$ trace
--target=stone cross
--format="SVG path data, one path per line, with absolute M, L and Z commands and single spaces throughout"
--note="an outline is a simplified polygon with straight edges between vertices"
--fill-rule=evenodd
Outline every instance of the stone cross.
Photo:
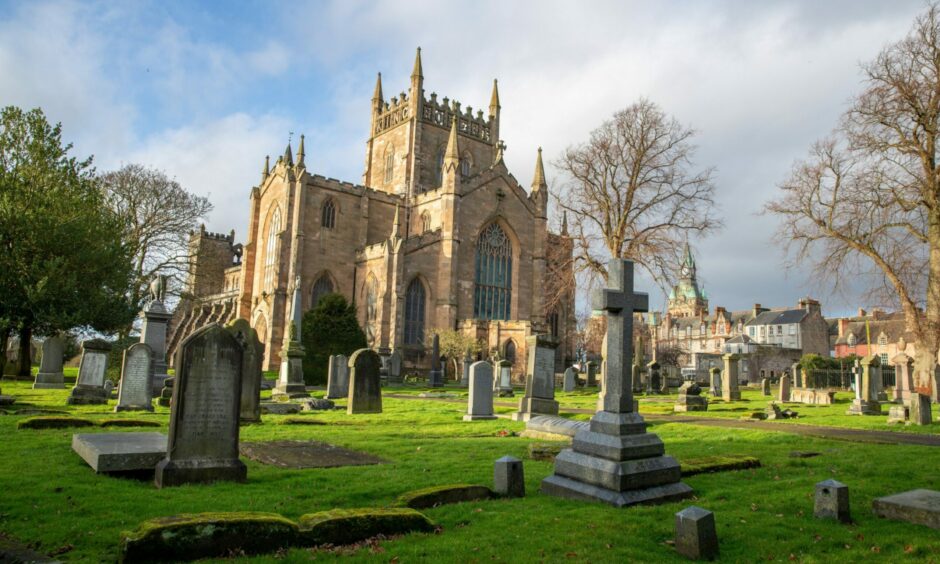
M 616 413 L 633 413 L 632 372 L 627 368 L 632 359 L 633 312 L 648 312 L 648 295 L 644 293 L 634 293 L 633 288 L 633 262 L 626 260 L 611 260 L 608 266 L 608 280 L 609 288 L 598 290 L 594 296 L 594 309 L 605 311 L 607 318 L 607 338 L 604 354 L 607 364 L 607 378 L 598 405 L 605 411 Z

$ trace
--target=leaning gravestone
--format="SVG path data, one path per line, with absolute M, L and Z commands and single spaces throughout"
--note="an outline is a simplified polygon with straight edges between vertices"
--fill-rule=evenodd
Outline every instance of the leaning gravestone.
M 104 384 L 111 345 L 103 340 L 94 339 L 85 341 L 82 346 L 82 352 L 77 382 L 66 403 L 70 405 L 81 405 L 106 404 L 108 397 L 104 388 Z
M 59 335 L 55 335 L 45 339 L 42 345 L 42 356 L 39 371 L 33 386 L 34 389 L 65 389 L 63 367 L 64 345 L 64 339 Z
M 214 323 L 197 330 L 183 342 L 177 355 L 176 376 L 170 418 L 167 457 L 156 466 L 155 483 L 158 488 L 194 483 L 204 483 L 218 481 L 245 481 L 248 469 L 239 459 L 239 426 L 240 398 L 242 386 L 243 348 L 233 334 L 218 324 Z
M 568 367 L 565 371 L 563 378 L 563 390 L 566 392 L 570 392 L 574 390 L 576 386 L 576 379 L 577 379 L 575 371 L 573 367 Z
M 492 365 L 485 361 L 477 361 L 470 366 L 468 405 L 467 412 L 462 419 L 466 421 L 495 419 L 493 408 L 493 374 Z
M 349 377 L 349 387 L 347 405 L 347 414 L 372 413 L 382 413 L 382 403 L 380 381 L 380 374 L 381 362 L 377 353 L 365 348 L 355 351 L 348 361 Z
M 559 404 L 554 398 L 554 370 L 556 342 L 546 335 L 533 335 L 526 338 L 528 356 L 527 361 L 526 388 L 525 395 L 520 400 L 518 412 L 512 414 L 512 419 L 518 421 L 526 421 L 534 415 L 557 415 L 559 411 Z
M 151 382 L 152 374 L 153 356 L 152 349 L 144 343 L 136 343 L 124 351 L 120 384 L 117 404 L 114 409 L 115 412 L 144 410 L 153 412 L 152 397 L 152 386 Z
M 242 347 L 242 383 L 240 401 L 240 421 L 244 423 L 257 422 L 261 420 L 260 398 L 261 384 L 263 377 L 262 365 L 264 354 L 264 347 L 258 338 L 257 333 L 245 319 L 239 318 L 228 324 L 227 328 L 233 335 Z
M 344 398 L 348 396 L 349 383 L 348 374 L 348 358 L 344 355 L 332 355 L 329 357 L 327 390 L 325 398 L 332 399 Z

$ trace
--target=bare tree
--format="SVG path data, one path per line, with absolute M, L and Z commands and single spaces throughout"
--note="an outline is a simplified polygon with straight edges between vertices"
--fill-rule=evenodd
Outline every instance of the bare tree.
M 138 307 L 145 296 L 149 282 L 158 273 L 182 279 L 187 273 L 191 257 L 188 246 L 188 234 L 212 209 L 212 205 L 207 198 L 189 193 L 176 181 L 168 177 L 164 172 L 137 164 L 129 164 L 115 171 L 105 173 L 98 178 L 110 206 L 125 218 L 126 228 L 125 240 L 134 250 L 134 271 L 136 282 L 128 301 Z
M 940 9 L 934 3 L 916 19 L 909 36 L 885 48 L 875 60 L 862 66 L 867 87 L 856 97 L 831 136 L 814 144 L 807 158 L 795 164 L 789 178 L 780 185 L 782 194 L 764 209 L 783 220 L 778 233 L 794 264 L 810 264 L 819 278 L 838 282 L 860 276 L 875 276 L 875 281 L 867 286 L 875 292 L 887 292 L 904 313 L 908 329 L 917 337 L 915 369 L 920 387 L 927 387 L 927 378 L 933 374 L 940 338 L 940 165 L 937 161 L 937 150 L 940 139 Z
M 556 208 L 568 213 L 571 223 L 569 230 L 574 241 L 578 270 L 590 273 L 595 281 L 605 276 L 608 257 L 630 258 L 651 274 L 661 287 L 666 288 L 674 278 L 683 244 L 690 234 L 707 234 L 719 228 L 722 222 L 715 216 L 713 169 L 695 170 L 692 159 L 696 147 L 690 143 L 695 132 L 667 115 L 653 102 L 643 99 L 616 113 L 592 132 L 588 141 L 568 148 L 554 164 L 569 178 L 555 195 Z

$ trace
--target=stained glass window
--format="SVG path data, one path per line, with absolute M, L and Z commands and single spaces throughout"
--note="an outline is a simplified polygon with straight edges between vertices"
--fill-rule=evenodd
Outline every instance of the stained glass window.
M 512 247 L 509 238 L 497 223 L 492 223 L 481 232 L 477 243 L 475 273 L 474 317 L 480 319 L 506 320 L 510 318 L 512 265 Z
M 279 242 L 281 227 L 281 215 L 279 209 L 275 207 L 269 219 L 267 237 L 265 249 L 264 276 L 264 282 L 263 286 L 266 291 L 271 292 L 275 289 L 275 271 L 278 260 Z
M 414 278 L 406 289 L 405 313 L 404 334 L 404 343 L 410 345 L 422 345 L 424 340 L 425 310 L 426 295 L 424 286 L 419 279 Z
M 322 297 L 327 294 L 334 292 L 334 287 L 332 281 L 328 275 L 325 273 L 320 276 L 314 284 L 312 291 L 311 308 L 315 308 Z

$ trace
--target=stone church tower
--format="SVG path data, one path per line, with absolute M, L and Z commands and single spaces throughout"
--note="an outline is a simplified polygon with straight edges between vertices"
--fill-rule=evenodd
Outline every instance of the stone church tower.
M 680 279 L 670 292 L 667 308 L 668 313 L 672 318 L 697 317 L 708 315 L 708 300 L 703 290 L 699 288 L 697 277 L 697 268 L 689 244 L 685 243 L 684 258 L 680 268 Z
M 548 189 L 539 148 L 531 187 L 527 192 L 509 172 L 502 158 L 503 144 L 499 141 L 500 101 L 495 79 L 487 112 L 425 91 L 421 54 L 418 48 L 408 89 L 386 100 L 379 74 L 371 104 L 370 128 L 361 185 L 324 177 L 309 170 L 302 135 L 296 154 L 289 145 L 272 167 L 266 157 L 260 181 L 250 192 L 248 237 L 240 251 L 236 277 L 224 299 L 238 302 L 232 316 L 248 319 L 266 345 L 265 367 L 276 367 L 287 333 L 291 293 L 299 282 L 305 311 L 314 307 L 323 294 L 338 292 L 354 303 L 371 346 L 402 350 L 407 366 L 425 368 L 428 336 L 437 329 L 458 329 L 485 342 L 483 359 L 496 352 L 513 361 L 517 375 L 524 370 L 525 336 L 550 332 L 559 342 L 557 366 L 572 356 L 575 319 L 571 239 L 565 234 L 551 234 L 547 224 Z M 192 320 L 221 296 L 196 294 L 174 321 L 175 332 L 184 334 L 198 324 Z

